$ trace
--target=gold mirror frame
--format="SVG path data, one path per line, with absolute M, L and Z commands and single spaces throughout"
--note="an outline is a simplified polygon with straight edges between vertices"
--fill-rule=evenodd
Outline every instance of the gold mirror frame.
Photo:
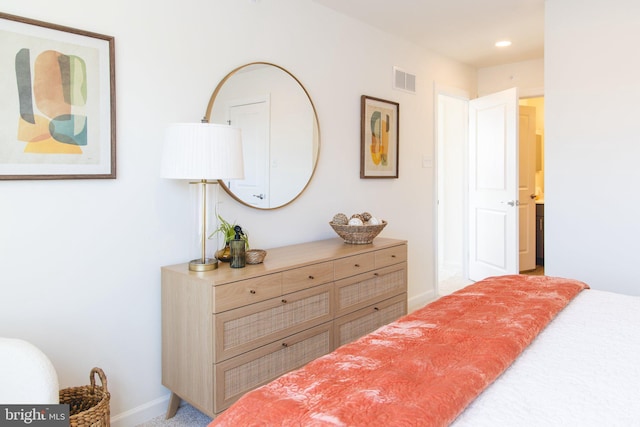
M 275 206 L 262 207 L 253 205 L 244 200 L 228 187 L 224 181 L 218 181 L 221 186 L 233 199 L 246 206 L 262 210 L 271 210 L 280 208 L 288 205 L 298 198 L 305 191 L 314 175 L 316 170 L 320 154 L 321 139 L 319 123 L 317 112 L 314 104 L 307 90 L 302 84 L 294 75 L 284 68 L 275 64 L 266 62 L 251 62 L 238 67 L 229 72 L 220 82 L 215 89 L 209 101 L 204 118 L 204 120 L 211 122 L 211 118 L 216 100 L 221 90 L 230 79 L 241 71 L 253 66 L 273 67 L 283 72 L 290 77 L 297 86 L 303 91 L 304 95 L 308 101 L 313 115 L 312 119 L 314 128 L 312 138 L 310 142 L 312 144 L 312 152 L 314 159 L 311 171 L 306 182 L 298 192 L 287 201 Z M 316 148 L 314 153 L 313 147 Z

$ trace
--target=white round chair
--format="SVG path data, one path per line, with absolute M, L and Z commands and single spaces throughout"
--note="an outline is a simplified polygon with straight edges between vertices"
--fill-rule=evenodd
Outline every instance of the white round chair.
M 59 386 L 57 374 L 53 365 L 44 353 L 32 344 L 24 340 L 0 337 L 0 404 L 59 404 Z

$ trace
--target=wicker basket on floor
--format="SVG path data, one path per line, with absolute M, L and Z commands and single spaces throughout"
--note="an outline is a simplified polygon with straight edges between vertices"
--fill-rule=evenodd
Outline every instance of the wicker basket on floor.
M 331 222 L 329 224 L 334 230 L 346 243 L 355 244 L 366 244 L 371 243 L 387 224 L 387 222 L 383 220 L 381 224 L 377 225 L 344 225 Z
M 107 388 L 107 379 L 102 369 L 95 367 L 90 371 L 90 385 L 63 389 L 59 391 L 59 403 L 64 404 L 69 404 L 69 415 L 70 427 L 110 427 L 110 394 Z M 99 377 L 102 385 L 100 386 L 96 385 L 95 377 L 96 373 Z

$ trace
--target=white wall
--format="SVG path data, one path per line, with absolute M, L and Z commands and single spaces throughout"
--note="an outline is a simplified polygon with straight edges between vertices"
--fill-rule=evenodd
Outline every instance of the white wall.
M 513 87 L 517 87 L 519 97 L 523 97 L 540 96 L 544 94 L 544 59 L 539 59 L 506 64 L 478 69 L 478 96 L 482 96 L 508 89 Z
M 220 208 L 222 216 L 239 222 L 250 232 L 252 246 L 266 248 L 335 236 L 327 223 L 335 213 L 371 212 L 390 222 L 382 235 L 409 240 L 409 298 L 413 307 L 434 296 L 433 168 L 422 168 L 423 158 L 433 160 L 433 82 L 475 93 L 475 71 L 432 54 L 335 13 L 308 0 L 230 0 L 163 2 L 116 0 L 105 2 L 26 0 L 2 4 L 4 12 L 115 36 L 116 44 L 118 180 L 31 181 L 0 181 L 0 288 L 0 336 L 21 337 L 39 346 L 53 360 L 63 387 L 87 384 L 90 367 L 101 366 L 108 375 L 114 425 L 131 425 L 163 412 L 168 392 L 160 385 L 160 266 L 189 260 L 193 239 L 191 194 L 186 183 L 159 179 L 160 148 L 165 127 L 172 122 L 199 121 L 219 80 L 235 67 L 248 62 L 262 60 L 279 64 L 298 77 L 312 96 L 320 118 L 321 150 L 317 172 L 305 193 L 294 203 L 279 210 L 261 211 L 242 206 L 224 194 Z M 400 179 L 359 180 L 360 96 L 364 94 L 400 102 Z M 392 65 L 417 74 L 417 95 L 391 90 Z
M 546 2 L 545 25 L 545 104 L 546 108 L 545 139 L 545 268 L 548 274 L 571 277 L 583 280 L 594 288 L 639 295 L 637 242 L 640 235 L 640 201 L 633 188 L 640 180 L 640 142 L 638 136 L 638 111 L 640 58 L 638 51 L 640 3 L 634 0 L 554 0 Z

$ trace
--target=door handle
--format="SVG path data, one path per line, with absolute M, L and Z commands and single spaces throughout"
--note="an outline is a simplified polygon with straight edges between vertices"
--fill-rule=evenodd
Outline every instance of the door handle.
M 515 200 L 511 200 L 507 201 L 500 201 L 501 204 L 506 204 L 512 207 L 521 205 L 520 204 L 519 201 Z
M 261 200 L 265 198 L 265 195 L 263 194 L 258 194 L 260 195 L 253 194 L 253 198 L 254 197 L 261 199 Z
M 536 199 L 536 194 L 534 193 L 535 194 L 531 194 L 530 197 L 532 199 Z

